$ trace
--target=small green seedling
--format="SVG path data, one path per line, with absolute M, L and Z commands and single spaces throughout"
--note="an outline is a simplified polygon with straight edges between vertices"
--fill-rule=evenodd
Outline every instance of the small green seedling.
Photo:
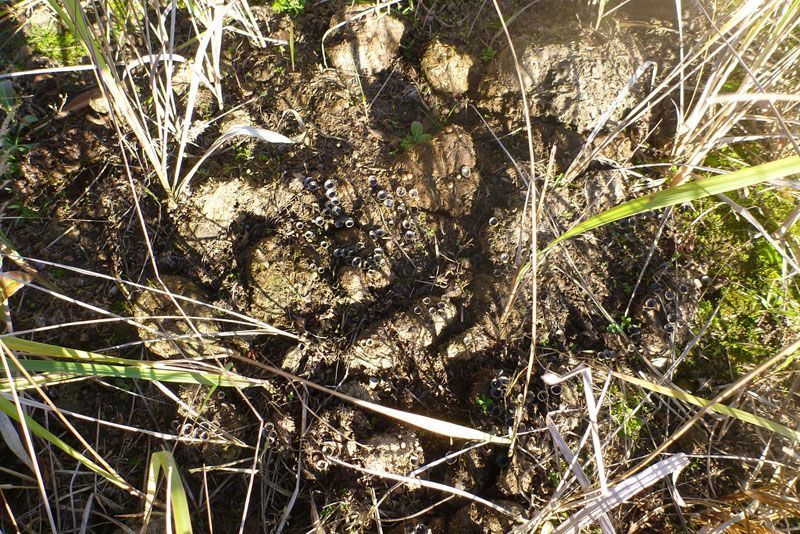
M 482 50 L 480 54 L 480 59 L 485 63 L 489 63 L 495 56 L 497 52 L 492 46 L 488 46 Z
M 619 335 L 623 334 L 628 327 L 633 326 L 633 320 L 630 316 L 622 315 L 617 323 L 610 323 L 607 328 L 608 332 L 613 333 Z
M 399 11 L 402 15 L 407 16 L 413 14 L 415 10 L 415 8 L 413 0 L 409 0 L 407 4 L 407 5 L 399 7 Z
M 235 154 L 235 160 L 239 163 L 247 162 L 253 159 L 253 145 L 245 143 L 236 147 Z
M 493 406 L 493 400 L 488 395 L 482 394 L 476 399 L 476 403 L 481 410 L 484 415 L 488 414 L 489 409 Z
M 298 16 L 304 9 L 306 0 L 273 0 L 272 7 L 275 12 L 280 14 L 284 13 L 288 13 L 292 16 Z
M 401 141 L 401 145 L 405 150 L 409 150 L 415 146 L 430 141 L 432 137 L 431 134 L 425 133 L 422 124 L 418 121 L 414 121 L 411 125 L 409 134 Z

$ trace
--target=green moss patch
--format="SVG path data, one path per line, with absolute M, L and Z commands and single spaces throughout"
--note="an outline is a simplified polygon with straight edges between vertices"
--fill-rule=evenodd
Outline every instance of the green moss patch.
M 733 212 L 729 206 L 714 199 L 707 199 L 696 203 L 694 213 L 681 215 L 684 228 L 694 249 L 693 255 L 715 281 L 699 303 L 698 325 L 706 324 L 718 304 L 720 308 L 699 346 L 706 369 L 709 363 L 720 371 L 727 372 L 757 362 L 781 346 L 789 334 L 800 330 L 800 291 L 794 279 L 784 279 L 781 255 L 746 221 Z M 734 200 L 746 208 L 769 232 L 773 233 L 794 207 L 796 201 L 789 195 L 766 188 L 746 195 L 735 195 Z M 797 243 L 798 229 L 793 228 L 789 240 Z M 696 224 L 690 226 L 693 217 L 706 212 Z
M 28 24 L 25 33 L 27 42 L 36 52 L 65 66 L 80 64 L 85 51 L 82 45 L 59 23 L 54 19 L 50 19 L 44 24 Z

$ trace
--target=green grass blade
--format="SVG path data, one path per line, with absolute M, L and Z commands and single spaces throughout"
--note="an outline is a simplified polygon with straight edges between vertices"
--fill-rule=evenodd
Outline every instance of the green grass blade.
M 86 380 L 86 377 L 82 377 L 71 375 L 43 373 L 33 376 L 33 384 L 25 377 L 17 377 L 11 383 L 6 379 L 0 380 L 0 393 L 10 393 L 12 389 L 19 391 L 23 391 L 33 389 L 37 386 L 41 387 L 45 387 L 62 384 L 75 381 Z
M 541 257 L 563 241 L 612 222 L 662 208 L 684 203 L 786 177 L 800 172 L 800 156 L 790 157 L 724 174 L 689 182 L 635 199 L 611 208 L 580 223 L 551 242 L 537 254 Z M 531 261 L 521 266 L 515 278 L 508 302 L 503 313 L 503 321 L 508 316 L 522 281 L 531 268 Z
M 20 359 L 20 365 L 30 372 L 39 373 L 48 373 L 54 383 L 64 380 L 73 380 L 77 377 L 98 377 L 119 378 L 201 385 L 211 387 L 233 387 L 244 388 L 264 385 L 264 381 L 232 373 L 219 373 L 181 369 L 169 366 L 169 362 L 154 362 L 129 360 L 25 340 L 13 337 L 2 338 L 10 348 L 30 354 L 77 361 L 61 361 L 30 359 Z M 298 380 L 306 384 L 383 415 L 405 422 L 432 432 L 453 437 L 486 441 L 506 445 L 511 441 L 505 437 L 496 436 L 459 425 L 436 419 L 377 405 L 336 392 L 270 367 L 271 371 L 293 380 Z M 0 380 L 0 392 L 5 391 L 10 385 Z
M 796 442 L 800 442 L 800 432 L 773 421 L 746 411 L 721 404 L 713 404 L 709 400 L 681 391 L 617 372 L 612 372 L 613 376 L 651 391 L 702 407 L 708 406 L 710 410 L 768 430 L 785 437 Z
M 158 368 L 142 365 L 133 366 L 113 365 L 98 363 L 70 362 L 26 359 L 21 359 L 20 363 L 29 372 L 65 373 L 84 376 L 122 378 L 209 386 L 226 387 L 238 387 L 242 388 L 262 385 L 262 381 L 255 379 L 249 379 L 236 374 L 225 375 L 209 372 L 187 370 L 171 368 Z
M 547 245 L 543 252 L 550 249 L 562 241 L 618 220 L 659 209 L 689 202 L 714 195 L 744 188 L 768 181 L 782 178 L 800 172 L 800 156 L 794 156 L 725 174 L 697 180 L 689 182 L 632 200 L 611 208 L 577 225 Z
M 163 470 L 168 482 L 168 496 L 174 529 L 177 534 L 192 534 L 192 528 L 189 508 L 186 495 L 175 459 L 169 451 L 160 451 L 152 454 L 148 470 L 144 518 L 145 527 L 147 526 L 155 500 L 158 487 L 159 474 Z M 167 522 L 171 518 L 167 517 Z
M 10 349 L 33 355 L 40 356 L 63 359 L 72 359 L 113 364 L 132 365 L 147 363 L 141 361 L 119 358 L 86 351 L 47 344 L 10 336 L 0 338 Z
M 117 474 L 108 471 L 95 463 L 49 431 L 26 414 L 25 421 L 31 433 L 60 449 L 68 455 L 82 464 L 87 468 L 108 480 L 117 486 L 126 490 L 130 490 L 131 486 Z M 20 423 L 19 414 L 15 407 L 15 405 L 4 396 L 0 394 L 0 410 L 18 423 Z

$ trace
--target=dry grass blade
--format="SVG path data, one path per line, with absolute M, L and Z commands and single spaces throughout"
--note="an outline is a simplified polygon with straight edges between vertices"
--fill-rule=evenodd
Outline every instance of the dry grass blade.
M 0 257 L 8 258 L 29 274 L 35 275 L 37 272 L 16 250 L 6 235 L 0 230 Z
M 528 193 L 531 213 L 530 218 L 531 230 L 530 249 L 535 252 L 538 248 L 538 233 L 536 172 L 536 158 L 533 143 L 530 109 L 522 71 L 515 47 L 500 7 L 497 0 L 492 1 L 514 61 L 514 68 L 520 93 L 525 124 L 526 139 L 528 151 L 530 180 Z M 529 263 L 532 271 L 531 284 L 531 329 L 530 333 L 531 345 L 529 349 L 523 393 L 522 405 L 526 405 L 533 371 L 536 350 L 538 317 L 537 316 L 538 290 L 538 256 L 533 254 Z M 514 425 L 512 431 L 512 443 L 516 436 L 521 418 L 521 411 L 515 417 Z M 522 222 L 525 217 L 523 209 Z
M 178 195 L 187 188 L 193 176 L 211 154 L 221 147 L 226 142 L 237 137 L 247 137 L 259 140 L 263 142 L 275 144 L 291 144 L 296 142 L 296 141 L 274 131 L 246 125 L 233 125 L 226 130 L 206 151 L 203 155 L 184 177 L 178 185 L 176 189 Z
M 325 457 L 330 461 L 336 464 L 344 466 L 357 471 L 379 477 L 404 483 L 413 486 L 417 485 L 446 492 L 458 496 L 466 498 L 498 512 L 517 521 L 525 521 L 526 519 L 521 517 L 507 509 L 492 502 L 472 494 L 460 489 L 436 482 L 400 475 L 393 473 L 360 467 L 342 461 L 332 457 Z
M 192 119 L 195 108 L 201 76 L 199 70 L 206 60 L 208 47 L 211 42 L 221 31 L 224 18 L 228 7 L 223 5 L 208 22 L 208 28 L 200 38 L 193 64 L 190 86 L 187 98 L 186 110 L 178 140 L 177 154 L 175 162 L 174 177 L 173 181 L 176 187 L 180 182 L 180 172 L 186 148 L 189 142 L 189 134 L 192 124 Z
M 24 465 L 33 470 L 31 460 L 24 447 L 21 440 L 8 415 L 4 412 L 0 412 L 0 436 L 3 440 L 8 448 Z
M 27 283 L 33 281 L 33 275 L 23 271 L 7 271 L 0 274 L 0 300 L 5 301 L 12 296 Z
M 61 413 L 72 418 L 93 423 L 109 428 L 117 429 L 141 435 L 146 435 L 154 437 L 161 440 L 185 443 L 214 443 L 228 445 L 243 448 L 249 448 L 241 442 L 229 440 L 209 438 L 203 439 L 195 437 L 185 436 L 149 430 L 144 428 L 117 423 L 103 419 L 86 415 L 68 410 L 60 409 Z M 46 404 L 32 400 L 26 399 L 20 399 L 20 403 L 25 406 L 52 412 L 52 408 Z
M 607 0 L 599 0 L 597 10 L 598 10 L 596 23 L 595 24 L 595 29 L 598 29 L 604 15 L 606 6 Z
M 559 451 L 569 465 L 579 483 L 584 491 L 589 491 L 591 487 L 591 483 L 585 474 L 581 466 L 577 461 L 577 457 L 574 456 L 568 445 L 557 429 L 551 418 L 547 415 L 546 420 L 546 425 Z M 615 531 L 607 514 L 603 513 L 596 518 L 604 534 L 613 534 Z
M 452 438 L 479 441 L 503 445 L 511 445 L 511 439 L 503 436 L 498 436 L 460 425 L 425 416 L 383 406 L 350 396 L 314 383 L 272 366 L 237 356 L 234 358 L 246 364 L 253 365 L 290 381 L 297 382 L 311 388 L 379 414 L 392 418 L 403 423 L 412 425 L 424 430 Z
M 608 491 L 607 485 L 603 452 L 599 434 L 598 418 L 599 404 L 595 398 L 592 388 L 592 379 L 590 369 L 584 366 L 580 366 L 563 376 L 559 376 L 553 373 L 547 373 L 541 377 L 543 382 L 548 385 L 554 385 L 559 384 L 575 376 L 581 377 L 589 421 L 595 457 L 596 465 L 601 492 L 604 494 Z
M 178 294 L 172 293 L 163 289 L 140 284 L 108 275 L 60 263 L 34 258 L 25 258 L 28 260 L 39 264 L 64 270 L 78 274 L 122 284 L 126 287 L 149 292 L 172 299 L 181 303 L 190 303 L 242 321 L 242 324 L 250 324 L 257 328 L 263 329 L 264 333 L 284 336 L 291 339 L 298 339 L 297 335 L 274 327 L 268 324 L 243 314 L 212 304 Z M 55 291 L 48 291 L 30 283 L 30 287 L 44 291 L 52 296 L 87 308 L 104 315 L 109 315 L 119 321 L 120 317 L 103 309 L 78 301 Z M 134 326 L 143 326 L 134 322 Z M 186 315 L 179 315 L 185 319 Z
M 639 474 L 626 480 L 611 488 L 608 495 L 597 498 L 580 511 L 558 526 L 554 533 L 562 534 L 578 532 L 587 527 L 605 514 L 662 479 L 678 472 L 689 464 L 689 460 L 684 453 L 679 453 L 651 466 Z

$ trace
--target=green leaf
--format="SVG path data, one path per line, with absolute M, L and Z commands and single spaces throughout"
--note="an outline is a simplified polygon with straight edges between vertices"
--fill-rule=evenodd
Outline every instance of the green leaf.
M 411 125 L 410 129 L 412 137 L 416 140 L 420 138 L 424 133 L 423 125 L 418 121 L 414 121 Z
M 73 375 L 43 373 L 32 377 L 33 381 L 29 381 L 26 377 L 17 377 L 11 382 L 6 379 L 0 380 L 0 393 L 9 393 L 14 389 L 18 391 L 22 391 L 31 389 L 35 389 L 36 386 L 41 387 L 46 387 L 71 382 L 85 380 L 87 377 L 77 377 Z
M 549 250 L 562 241 L 615 221 L 662 208 L 689 202 L 714 195 L 744 188 L 768 181 L 782 178 L 800 172 L 800 156 L 795 156 L 743 169 L 733 172 L 689 182 L 632 200 L 611 208 L 577 225 L 547 245 L 544 251 Z
M 17 103 L 17 96 L 10 80 L 2 80 L 0 83 L 0 108 L 7 113 L 10 113 Z
M 173 523 L 176 534 L 192 534 L 192 528 L 189 508 L 185 490 L 183 486 L 178 467 L 174 458 L 168 450 L 152 453 L 148 470 L 144 518 L 145 528 L 148 523 L 156 497 L 160 472 L 163 470 L 168 481 L 169 497 Z
M 53 361 L 26 359 L 21 359 L 20 363 L 27 371 L 32 372 L 64 373 L 83 376 L 106 377 L 136 379 L 186 384 L 195 384 L 208 386 L 245 388 L 263 384 L 260 380 L 246 378 L 236 374 L 226 375 L 208 372 L 178 369 L 174 368 L 159 368 L 143 365 L 129 366 L 94 363 Z

